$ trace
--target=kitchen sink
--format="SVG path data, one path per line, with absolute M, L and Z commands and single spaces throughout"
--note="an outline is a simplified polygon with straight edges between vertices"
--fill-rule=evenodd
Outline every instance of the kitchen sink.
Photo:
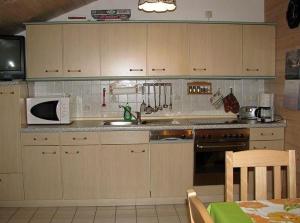
M 165 119 L 163 120 L 143 120 L 141 124 L 139 125 L 175 125 L 180 124 L 180 122 L 176 120 L 170 119 Z M 137 121 L 133 121 L 115 120 L 113 121 L 104 121 L 104 125 L 109 126 L 127 126 L 138 125 Z
M 104 125 L 113 126 L 125 126 L 135 125 L 139 124 L 135 121 L 129 121 L 119 120 L 117 121 L 104 121 Z

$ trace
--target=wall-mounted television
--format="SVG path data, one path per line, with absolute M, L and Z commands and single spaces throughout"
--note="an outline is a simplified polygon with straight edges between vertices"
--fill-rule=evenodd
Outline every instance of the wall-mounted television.
M 8 36 L 0 35 L 0 80 L 8 80 L 21 79 L 25 79 L 26 75 L 25 66 L 25 38 L 22 36 Z

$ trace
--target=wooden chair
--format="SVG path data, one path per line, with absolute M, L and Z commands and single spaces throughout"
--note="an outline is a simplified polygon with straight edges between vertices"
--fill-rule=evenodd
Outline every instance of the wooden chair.
M 191 223 L 213 223 L 213 221 L 207 210 L 201 201 L 197 198 L 196 193 L 193 189 L 189 189 L 188 191 L 187 189 L 187 195 L 189 210 L 190 217 Z
M 296 198 L 296 171 L 295 150 L 284 151 L 274 150 L 246 150 L 248 151 L 234 152 L 230 151 L 226 152 L 226 171 L 225 194 L 225 201 L 233 201 L 233 168 L 240 168 L 240 196 L 241 200 L 247 200 L 248 190 L 248 167 L 254 167 L 255 173 L 255 200 L 263 200 L 267 199 L 267 167 L 273 167 L 274 196 L 275 200 L 281 198 L 281 166 L 287 166 L 287 175 L 288 197 L 291 198 Z

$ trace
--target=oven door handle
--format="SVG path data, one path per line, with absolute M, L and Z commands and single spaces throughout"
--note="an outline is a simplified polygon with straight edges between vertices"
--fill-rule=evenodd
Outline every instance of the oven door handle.
M 202 149 L 206 149 L 221 148 L 227 147 L 229 148 L 244 147 L 245 147 L 248 145 L 244 143 L 243 144 L 229 145 L 231 144 L 225 145 L 215 145 L 211 146 L 207 145 L 208 146 L 202 146 L 197 144 L 197 148 Z

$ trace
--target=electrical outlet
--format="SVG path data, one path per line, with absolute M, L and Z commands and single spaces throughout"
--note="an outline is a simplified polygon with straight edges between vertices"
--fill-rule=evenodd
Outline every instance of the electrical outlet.
M 206 12 L 205 10 L 205 16 L 208 20 L 209 19 L 213 17 L 213 12 L 211 10 L 207 10 Z

